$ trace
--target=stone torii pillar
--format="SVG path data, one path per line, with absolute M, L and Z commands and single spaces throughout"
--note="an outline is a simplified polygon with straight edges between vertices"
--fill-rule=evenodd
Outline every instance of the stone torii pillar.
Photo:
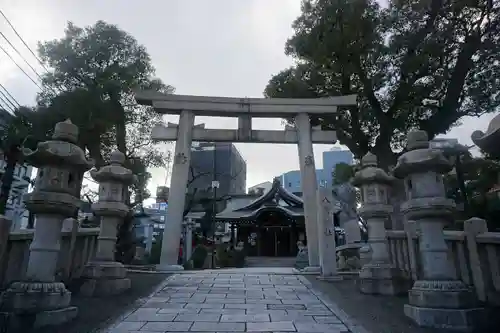
M 183 216 L 185 201 L 186 185 L 188 181 L 191 152 L 192 137 L 194 122 L 194 116 L 193 112 L 187 110 L 183 110 L 180 115 L 177 130 L 177 140 L 175 146 L 175 152 L 171 176 L 171 181 L 169 201 L 169 205 L 167 211 L 167 216 L 163 233 L 162 246 L 160 259 L 160 263 L 157 267 L 157 270 L 166 272 L 183 270 L 183 266 L 178 265 L 179 248 L 182 231 Z
M 408 134 L 407 143 L 407 152 L 400 156 L 396 166 L 393 171 L 396 177 L 404 179 L 408 200 L 402 204 L 401 209 L 407 220 L 412 220 L 418 223 L 420 231 L 419 242 L 423 276 L 414 283 L 413 287 L 409 292 L 409 303 L 403 308 L 406 315 L 420 326 L 465 331 L 471 331 L 483 318 L 484 310 L 478 307 L 477 299 L 472 289 L 457 278 L 455 265 L 448 252 L 448 247 L 445 241 L 443 230 L 446 221 L 453 218 L 454 201 L 446 198 L 442 174 L 451 171 L 452 165 L 439 150 L 429 148 L 429 141 L 426 131 L 413 131 Z
M 131 170 L 124 167 L 125 157 L 123 153 L 117 150 L 110 154 L 109 164 L 98 170 L 93 170 L 90 172 L 93 179 L 99 183 L 99 201 L 93 204 L 92 208 L 97 216 L 101 217 L 100 232 L 98 237 L 97 252 L 95 258 L 90 262 L 86 266 L 83 274 L 84 282 L 80 289 L 81 293 L 87 296 L 94 296 L 113 295 L 118 294 L 130 288 L 131 284 L 130 279 L 126 278 L 126 270 L 122 263 L 116 262 L 114 256 L 117 237 L 117 229 L 130 209 L 125 203 L 125 194 L 128 190 L 128 186 L 134 182 L 136 177 L 133 174 Z
M 56 272 L 60 249 L 61 229 L 63 221 L 66 217 L 71 216 L 80 205 L 80 200 L 73 195 L 78 191 L 81 179 L 79 175 L 93 167 L 93 162 L 86 159 L 84 151 L 76 144 L 78 137 L 78 128 L 68 120 L 56 124 L 52 140 L 39 143 L 35 152 L 25 148 L 23 152 L 28 163 L 38 168 L 39 172 L 33 192 L 24 195 L 25 203 L 28 210 L 35 214 L 37 220 L 33 238 L 31 243 L 28 264 L 25 277 L 23 281 L 14 282 L 2 295 L 2 308 L 10 312 L 10 326 L 19 327 L 26 319 L 26 315 L 32 316 L 35 327 L 61 324 L 73 319 L 77 314 L 77 308 L 70 305 L 71 294 L 62 282 L 56 281 Z
M 331 188 L 320 187 L 318 190 L 317 202 L 318 216 L 318 232 L 319 242 L 321 274 L 318 279 L 330 281 L 341 280 L 342 278 L 337 273 L 336 249 L 334 223 L 333 219 L 334 207 L 333 198 Z
M 311 137 L 311 125 L 308 113 L 299 113 L 295 118 L 298 134 L 298 149 L 300 165 L 302 190 L 303 194 L 305 223 L 309 265 L 302 270 L 305 272 L 320 273 L 319 260 L 318 227 L 317 216 L 317 181 L 312 140 Z

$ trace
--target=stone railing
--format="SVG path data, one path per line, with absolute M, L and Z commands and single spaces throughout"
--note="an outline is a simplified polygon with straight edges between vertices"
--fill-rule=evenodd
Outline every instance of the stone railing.
M 480 301 L 487 302 L 496 306 L 500 305 L 500 232 L 488 232 L 485 221 L 478 219 L 472 219 L 464 222 L 464 231 L 443 231 L 449 249 L 449 253 L 455 264 L 457 277 L 465 283 L 473 287 Z M 409 278 L 414 281 L 422 276 L 421 269 L 422 263 L 419 255 L 419 244 L 418 239 L 419 233 L 413 221 L 406 225 L 406 230 L 387 230 L 388 246 L 392 263 L 407 273 Z
M 57 280 L 69 283 L 73 280 L 80 277 L 86 264 L 94 255 L 96 250 L 97 238 L 100 228 L 75 228 L 71 231 L 62 232 L 61 245 L 57 267 Z M 29 247 L 34 235 L 34 230 L 21 230 L 2 235 L 0 232 L 0 289 L 5 289 L 11 282 L 22 280 L 25 276 L 29 255 Z

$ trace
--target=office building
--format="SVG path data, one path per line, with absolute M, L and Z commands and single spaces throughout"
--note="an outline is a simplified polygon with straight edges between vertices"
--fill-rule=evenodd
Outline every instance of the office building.
M 353 154 L 349 151 L 334 147 L 329 151 L 323 152 L 323 169 L 316 169 L 316 175 L 319 188 L 332 185 L 333 177 L 333 172 L 337 164 L 344 163 L 351 165 L 353 164 Z M 301 195 L 302 191 L 300 170 L 293 170 L 283 174 L 278 177 L 283 187 L 288 191 L 297 195 Z
M 188 183 L 188 190 L 191 194 L 196 188 L 199 193 L 211 189 L 213 179 L 215 170 L 215 178 L 219 183 L 219 187 L 217 191 L 219 197 L 246 193 L 246 163 L 237 149 L 232 143 L 198 143 L 191 148 L 191 162 Z

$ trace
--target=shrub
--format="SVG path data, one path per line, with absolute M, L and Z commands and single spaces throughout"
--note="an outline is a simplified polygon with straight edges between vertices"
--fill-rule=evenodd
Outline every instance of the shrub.
M 216 256 L 218 266 L 222 268 L 223 267 L 233 267 L 240 268 L 244 267 L 245 263 L 245 254 L 244 250 L 239 251 L 234 249 L 230 249 L 230 245 L 219 245 L 217 248 L 217 258 Z
M 199 246 L 196 246 L 191 257 L 192 264 L 194 269 L 202 269 L 206 258 L 208 253 L 208 251 L 206 247 L 202 245 L 197 245 Z
M 148 258 L 148 263 L 151 264 L 159 264 L 160 262 L 161 251 L 162 243 L 161 239 L 153 243 L 151 248 L 151 252 Z

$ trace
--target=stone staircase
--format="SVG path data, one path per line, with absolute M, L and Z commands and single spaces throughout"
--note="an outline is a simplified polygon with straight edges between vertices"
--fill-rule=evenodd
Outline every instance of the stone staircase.
M 296 258 L 294 257 L 246 257 L 246 267 L 294 267 L 295 262 Z

